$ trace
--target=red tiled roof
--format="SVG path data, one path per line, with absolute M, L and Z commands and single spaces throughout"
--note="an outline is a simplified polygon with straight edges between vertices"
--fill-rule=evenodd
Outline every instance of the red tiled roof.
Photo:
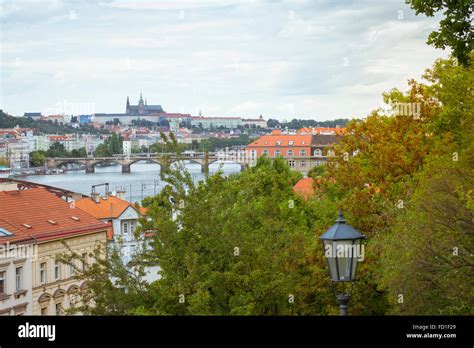
M 248 145 L 247 144 L 247 148 L 256 147 L 263 147 L 268 146 L 272 147 L 279 146 L 283 147 L 292 146 L 310 146 L 312 142 L 312 135 L 300 135 L 278 134 L 273 134 L 271 135 L 265 135 L 256 140 Z M 289 141 L 293 141 L 293 145 L 289 145 Z M 281 142 L 277 145 L 277 141 Z
M 75 203 L 78 208 L 83 210 L 95 217 L 99 219 L 118 218 L 127 208 L 131 206 L 135 209 L 135 206 L 130 203 L 129 202 L 114 196 L 108 196 L 106 200 L 102 197 L 99 197 L 99 203 L 95 202 L 92 198 L 86 197 L 79 200 Z M 142 215 L 146 215 L 146 208 L 140 207 L 137 212 Z
M 314 195 L 315 190 L 313 185 L 314 183 L 314 179 L 310 178 L 302 178 L 295 184 L 293 188 L 296 193 L 302 196 L 302 197 L 306 199 Z
M 13 235 L 10 236 L 0 237 L 0 243 L 25 241 L 30 239 L 43 240 L 53 239 L 63 236 L 86 233 L 94 231 L 106 230 L 107 226 L 89 214 L 77 208 L 46 190 L 42 188 L 33 188 L 28 190 L 0 191 L 0 227 Z

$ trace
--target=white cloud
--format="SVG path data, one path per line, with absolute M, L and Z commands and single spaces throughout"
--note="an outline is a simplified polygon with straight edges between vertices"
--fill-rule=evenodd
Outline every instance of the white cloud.
M 395 0 L 381 3 L 371 1 L 338 3 L 329 0 L 231 1 L 207 0 L 199 1 L 105 1 L 98 3 L 84 1 L 74 2 L 55 0 L 41 7 L 38 2 L 2 2 L 1 17 L 6 19 L 2 31 L 1 84 L 2 108 L 17 115 L 51 105 L 57 99 L 83 99 L 96 104 L 98 112 L 115 112 L 122 109 L 124 95 L 137 95 L 142 90 L 150 103 L 162 104 L 166 111 L 197 113 L 201 108 L 204 115 L 243 116 L 262 115 L 273 118 L 314 117 L 323 118 L 362 116 L 379 105 L 381 92 L 394 87 L 405 88 L 407 78 L 418 77 L 437 58 L 448 54 L 426 45 L 426 37 L 436 26 L 440 18 L 415 17 L 407 5 Z M 75 20 L 67 20 L 71 10 L 78 15 Z M 398 19 L 399 10 L 403 10 L 403 19 Z M 179 18 L 180 10 L 184 10 L 184 18 Z

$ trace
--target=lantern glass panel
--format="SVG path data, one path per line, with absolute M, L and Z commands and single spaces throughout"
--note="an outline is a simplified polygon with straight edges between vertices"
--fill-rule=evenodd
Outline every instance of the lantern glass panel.
M 336 242 L 331 240 L 323 240 L 324 245 L 325 249 L 325 257 L 327 261 L 328 265 L 329 273 L 331 279 L 335 281 L 339 280 L 338 279 L 336 260 L 336 258 L 334 252 L 336 244 Z
M 355 280 L 355 275 L 359 256 L 360 248 L 357 246 L 360 245 L 360 240 L 340 240 L 336 242 L 336 254 L 338 274 L 338 281 L 351 281 Z

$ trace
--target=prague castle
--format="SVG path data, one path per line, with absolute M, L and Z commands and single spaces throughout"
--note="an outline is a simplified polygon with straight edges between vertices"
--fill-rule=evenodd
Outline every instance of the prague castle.
M 179 127 L 179 124 L 184 122 L 189 126 L 201 127 L 204 129 L 209 129 L 222 127 L 232 129 L 240 127 L 256 127 L 267 128 L 266 122 L 260 114 L 260 118 L 250 119 L 246 119 L 239 117 L 208 117 L 202 116 L 200 112 L 198 116 L 191 116 L 191 114 L 173 113 L 169 113 L 164 111 L 161 105 L 148 105 L 146 99 L 144 100 L 140 92 L 140 98 L 137 105 L 131 105 L 128 96 L 126 102 L 125 113 L 97 113 L 90 116 L 81 116 L 81 123 L 87 123 L 92 122 L 102 124 L 109 122 L 114 122 L 115 118 L 125 125 L 132 124 L 132 120 L 144 120 L 152 122 L 156 124 L 163 124 L 164 121 L 167 121 L 172 129 Z
M 127 96 L 126 109 L 126 115 L 158 115 L 158 116 L 162 113 L 164 113 L 164 111 L 161 106 L 162 105 L 147 105 L 147 100 L 143 101 L 142 94 L 140 94 L 140 98 L 138 104 L 136 105 L 130 105 L 129 99 Z

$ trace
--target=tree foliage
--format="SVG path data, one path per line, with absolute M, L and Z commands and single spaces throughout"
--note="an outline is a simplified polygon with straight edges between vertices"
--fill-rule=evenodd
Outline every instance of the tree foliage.
M 160 176 L 167 184 L 157 196 L 146 199 L 148 214 L 137 233 L 144 245 L 130 264 L 123 265 L 118 256 L 119 250 L 79 276 L 89 279 L 94 306 L 85 306 L 84 311 L 97 314 L 172 315 L 316 315 L 337 313 L 337 304 L 331 289 L 319 236 L 331 225 L 338 209 L 342 209 L 349 223 L 368 236 L 364 258 L 358 270 L 359 279 L 354 288 L 350 310 L 355 315 L 406 314 L 473 314 L 474 265 L 472 261 L 474 220 L 474 154 L 472 64 L 460 67 L 451 59 L 437 61 L 425 75 L 430 85 L 410 80 L 406 92 L 394 89 L 384 94 L 384 101 L 395 106 L 416 105 L 417 112 L 412 114 L 389 114 L 377 109 L 365 119 L 350 122 L 344 135 L 334 147 L 337 156 L 330 158 L 324 171 L 315 171 L 310 175 L 317 177 L 318 195 L 305 201 L 293 193 L 293 185 L 302 177 L 290 169 L 282 158 L 272 160 L 264 156 L 258 160 L 257 165 L 238 174 L 224 176 L 219 172 L 196 184 L 183 166 L 163 166 Z M 160 265 L 161 279 L 148 285 L 141 277 L 147 265 Z M 181 149 L 171 133 L 169 138 L 163 135 L 165 147 L 179 156 Z
M 465 65 L 469 64 L 469 55 L 474 47 L 474 31 L 472 22 L 474 7 L 472 0 L 460 0 L 456 1 L 444 0 L 405 0 L 417 14 L 422 13 L 429 17 L 433 17 L 438 11 L 443 11 L 444 18 L 439 23 L 440 27 L 438 31 L 434 31 L 430 33 L 427 43 L 435 47 L 444 49 L 449 46 L 453 51 L 453 54 L 461 64 Z

